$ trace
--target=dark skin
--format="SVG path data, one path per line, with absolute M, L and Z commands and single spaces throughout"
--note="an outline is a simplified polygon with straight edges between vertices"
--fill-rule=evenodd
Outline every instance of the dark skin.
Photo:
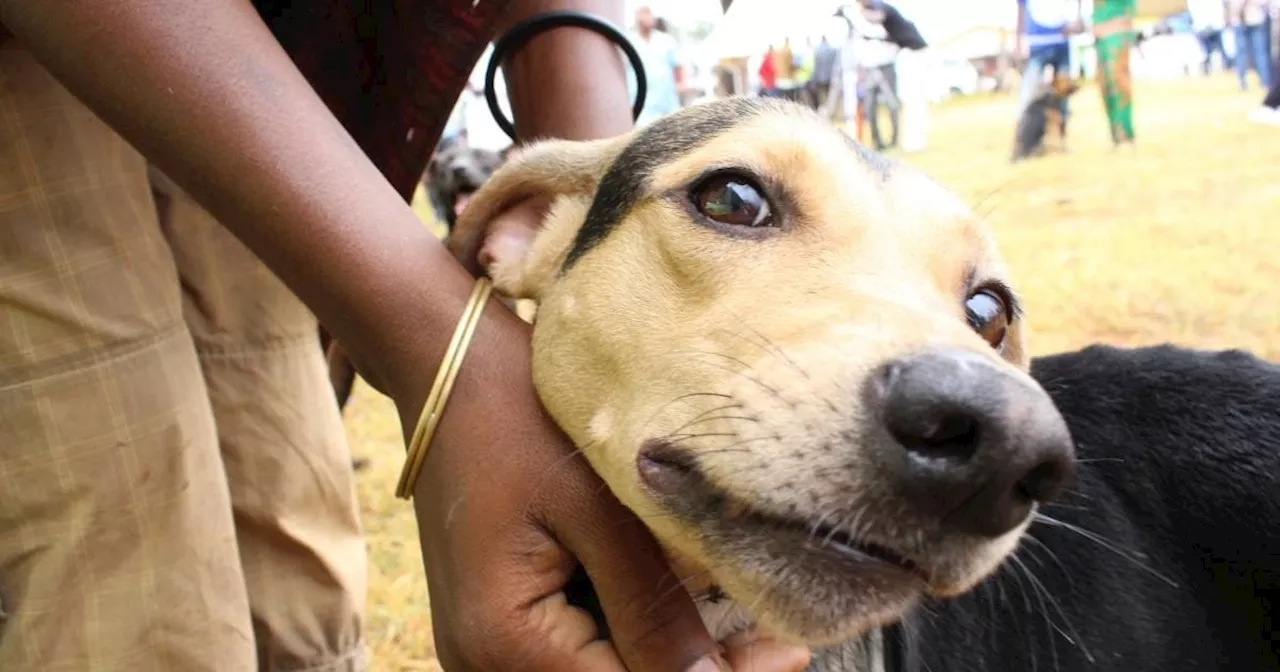
M 172 0 L 0 0 L 0 20 L 71 91 L 186 190 L 248 246 L 307 304 L 347 350 L 365 380 L 395 400 L 405 430 L 411 431 L 474 280 L 425 228 L 321 102 L 245 0 L 195 3 Z M 485 311 L 415 492 L 438 654 L 448 670 L 667 670 L 704 669 L 801 670 L 808 652 L 767 640 L 731 642 L 722 657 L 684 591 L 671 589 L 675 581 L 652 536 L 613 498 L 544 413 L 531 386 L 529 327 L 495 301 Z M 515 57 L 505 72 L 519 136 L 585 139 L 616 135 L 632 128 L 622 63 L 612 45 L 586 30 L 562 29 L 535 39 Z M 589 571 L 611 625 L 614 642 L 599 641 L 587 614 L 567 605 L 561 592 L 577 557 Z M 622 24 L 621 3 L 598 0 L 515 0 L 504 24 L 547 9 L 579 8 Z M 513 221 L 538 219 L 546 204 L 523 202 L 502 217 Z M 573 77 L 534 77 L 549 72 L 575 72 Z

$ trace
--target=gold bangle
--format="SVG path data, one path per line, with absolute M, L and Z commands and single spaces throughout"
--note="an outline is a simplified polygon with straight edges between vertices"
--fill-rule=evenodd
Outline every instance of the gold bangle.
M 424 404 L 413 434 L 408 444 L 406 458 L 396 490 L 396 496 L 403 499 L 410 499 L 421 470 L 433 436 L 439 423 L 469 345 L 492 290 L 492 283 L 486 276 L 477 280 Z

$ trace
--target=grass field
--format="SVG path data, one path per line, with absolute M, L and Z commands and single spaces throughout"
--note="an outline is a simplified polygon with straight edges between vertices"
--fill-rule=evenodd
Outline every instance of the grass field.
M 1241 94 L 1231 77 L 1170 83 L 1139 83 L 1135 98 L 1138 149 L 1134 153 L 1112 154 L 1096 88 L 1086 88 L 1073 99 L 1069 153 L 1015 166 L 1008 164 L 1014 109 L 1012 98 L 966 100 L 936 110 L 931 117 L 930 149 L 906 158 L 964 196 L 995 230 L 1027 308 L 1033 352 L 1044 355 L 1097 342 L 1124 345 L 1170 342 L 1201 347 L 1241 347 L 1280 361 L 1280 128 L 1253 126 L 1243 119 L 1262 94 Z M 403 454 L 399 425 L 389 401 L 359 385 L 346 419 L 353 452 L 373 463 L 358 479 L 370 554 L 367 635 L 377 671 L 435 670 L 426 592 L 412 508 L 392 496 Z

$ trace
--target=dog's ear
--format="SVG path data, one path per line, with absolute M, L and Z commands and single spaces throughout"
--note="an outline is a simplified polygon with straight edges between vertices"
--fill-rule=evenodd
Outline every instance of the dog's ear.
M 556 140 L 537 143 L 509 153 L 507 160 L 472 197 L 450 236 L 449 247 L 455 258 L 474 274 L 488 274 L 499 293 L 512 298 L 537 299 L 542 289 L 550 282 L 583 222 L 601 178 L 630 138 L 630 134 L 610 139 L 584 142 Z M 548 204 L 547 214 L 538 222 L 505 218 L 495 222 L 496 216 L 527 199 Z

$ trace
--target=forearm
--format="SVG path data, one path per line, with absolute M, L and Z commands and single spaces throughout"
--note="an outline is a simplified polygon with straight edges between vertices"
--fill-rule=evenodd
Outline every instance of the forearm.
M 594 139 L 614 136 L 629 131 L 633 126 L 624 60 L 619 51 L 607 38 L 580 28 L 558 28 L 539 35 L 513 54 L 505 65 L 504 73 L 518 137 L 523 141 L 546 137 L 574 139 Z M 541 12 L 557 10 L 577 10 L 603 18 L 620 28 L 624 25 L 622 0 L 512 0 L 498 29 L 500 34 L 524 19 Z
M 470 277 L 454 263 L 322 103 L 246 1 L 188 2 L 180 0 L 0 0 L 0 19 L 76 95 L 211 212 L 286 282 L 344 344 L 369 381 L 395 396 L 408 382 L 395 379 L 423 373 L 403 370 L 407 361 L 439 359 L 466 295 Z M 399 363 L 398 370 L 385 370 L 371 361 Z

